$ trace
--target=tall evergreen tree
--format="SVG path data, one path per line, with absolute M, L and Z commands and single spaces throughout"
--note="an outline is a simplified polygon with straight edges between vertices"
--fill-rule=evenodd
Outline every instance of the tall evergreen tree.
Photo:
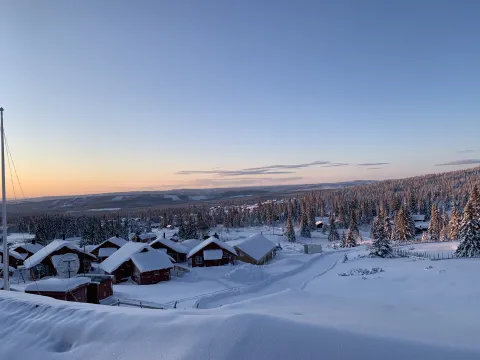
M 347 246 L 345 247 L 354 247 L 357 245 L 356 240 L 354 234 L 354 232 L 349 228 L 347 232 L 346 241 L 345 245 Z
M 372 227 L 373 227 L 371 232 L 374 237 L 372 243 L 370 255 L 380 257 L 392 257 L 392 249 L 390 243 L 390 232 L 389 219 L 385 211 L 381 209 L 378 216 L 374 221 Z
M 309 216 L 307 212 L 306 206 L 305 204 L 301 217 L 301 233 L 300 235 L 305 238 L 311 238 L 311 234 L 309 220 Z
M 432 206 L 431 213 L 431 217 L 428 232 L 429 239 L 433 241 L 438 241 L 440 238 L 440 234 L 442 227 L 442 221 L 439 210 L 436 204 L 433 204 Z
M 477 185 L 475 185 L 473 189 L 472 193 L 469 200 L 472 204 L 472 206 L 474 217 L 480 220 L 480 192 Z
M 348 247 L 347 246 L 347 239 L 344 231 L 342 231 L 342 234 L 340 240 L 340 245 L 338 245 L 342 248 Z
M 461 257 L 475 257 L 480 256 L 480 222 L 475 216 L 475 210 L 472 202 L 469 201 L 465 209 L 463 219 L 460 228 L 459 234 L 460 239 L 460 243 L 455 253 L 456 256 Z
M 340 238 L 336 225 L 336 221 L 335 217 L 332 212 L 329 219 L 329 224 L 330 232 L 329 230 L 328 240 L 331 242 L 338 241 Z
M 449 224 L 448 228 L 449 234 L 448 236 L 450 240 L 455 241 L 459 239 L 459 231 L 462 220 L 461 214 L 459 212 L 456 207 L 454 207 L 451 213 Z
M 355 210 L 352 210 L 351 213 L 350 217 L 350 221 L 348 230 L 351 232 L 351 236 L 353 237 L 355 241 L 359 238 L 360 232 L 359 233 L 357 218 Z M 348 239 L 348 233 L 347 235 L 347 241 Z
M 394 221 L 394 239 L 398 241 L 407 241 L 411 240 L 415 238 L 415 226 L 411 215 L 409 210 L 407 206 L 402 206 L 395 216 Z
M 293 225 L 291 216 L 290 215 L 287 217 L 287 221 L 285 230 L 284 234 L 289 242 L 295 242 L 296 240 L 294 227 Z

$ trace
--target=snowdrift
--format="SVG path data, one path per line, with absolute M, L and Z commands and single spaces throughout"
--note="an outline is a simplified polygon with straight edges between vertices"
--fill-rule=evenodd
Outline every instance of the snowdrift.
M 312 322 L 306 314 L 291 312 L 288 308 L 275 306 L 275 302 L 260 312 L 254 305 L 252 311 L 240 305 L 211 310 L 192 310 L 188 311 L 132 309 L 61 302 L 53 299 L 20 293 L 8 293 L 0 291 L 0 336 L 2 340 L 0 348 L 0 358 L 12 360 L 35 359 L 82 359 L 97 360 L 166 359 L 181 360 L 216 359 L 243 360 L 250 359 L 327 359 L 331 360 L 350 359 L 364 360 L 379 359 L 402 360 L 406 359 L 467 360 L 480 358 L 480 351 L 462 349 L 366 335 L 324 326 Z

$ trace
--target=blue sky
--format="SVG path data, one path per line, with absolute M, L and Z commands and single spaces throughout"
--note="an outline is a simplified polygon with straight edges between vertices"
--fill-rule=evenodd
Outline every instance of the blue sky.
M 0 105 L 4 106 L 7 136 L 26 193 L 30 196 L 143 189 L 314 182 L 393 178 L 458 169 L 480 163 L 478 135 L 480 130 L 480 20 L 480 3 L 476 1 L 229 1 L 19 1 L 2 3 L 0 27 L 1 55 Z M 275 168 L 257 175 L 247 171 L 233 175 L 222 173 L 266 166 L 307 164 L 318 161 L 347 164 L 343 166 L 312 165 L 281 171 Z M 357 166 L 362 163 L 389 163 L 385 165 Z M 457 160 L 457 165 L 435 166 Z

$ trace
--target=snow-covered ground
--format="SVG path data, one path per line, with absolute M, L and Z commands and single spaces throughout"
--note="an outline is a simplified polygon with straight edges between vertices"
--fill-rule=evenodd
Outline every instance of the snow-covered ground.
M 480 300 L 480 288 L 475 285 L 480 271 L 480 259 L 454 259 L 434 261 L 405 258 L 386 259 L 368 258 L 367 243 L 353 249 L 332 250 L 322 232 L 313 232 L 313 239 L 300 239 L 294 245 L 263 227 L 221 233 L 233 245 L 250 234 L 262 231 L 264 236 L 281 245 L 283 249 L 272 262 L 264 266 L 240 265 L 192 269 L 185 277 L 153 285 L 140 286 L 133 283 L 117 284 L 114 289 L 118 298 L 162 304 L 170 310 L 154 310 L 67 303 L 32 295 L 0 292 L 0 322 L 5 325 L 0 328 L 0 358 L 11 359 L 39 358 L 44 359 L 160 359 L 315 359 L 322 358 L 335 360 L 344 359 L 480 359 L 480 345 L 476 337 L 480 330 L 480 313 L 477 305 Z M 421 243 L 405 246 L 406 250 L 432 253 L 453 252 L 459 243 Z M 325 253 L 311 255 L 302 253 L 305 242 L 322 244 Z M 26 284 L 12 284 L 12 288 L 22 289 Z M 171 309 L 175 301 L 178 309 Z

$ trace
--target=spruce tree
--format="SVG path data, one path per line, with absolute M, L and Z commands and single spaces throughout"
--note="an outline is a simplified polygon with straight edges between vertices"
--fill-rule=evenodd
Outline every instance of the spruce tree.
M 480 192 L 477 185 L 475 185 L 473 189 L 472 193 L 469 200 L 472 204 L 473 213 L 475 218 L 480 221 Z
M 463 219 L 461 224 L 459 233 L 460 243 L 455 253 L 456 257 L 475 257 L 480 256 L 480 222 L 475 216 L 475 210 L 472 202 L 469 201 L 465 209 Z
M 355 240 L 359 238 L 360 233 L 358 227 L 357 218 L 355 210 L 352 210 L 350 218 L 349 229 L 348 229 Z M 348 240 L 348 236 L 347 234 L 347 238 Z
M 404 206 L 396 213 L 394 220 L 394 239 L 398 241 L 408 241 L 414 239 L 415 235 L 415 226 L 411 215 L 409 211 L 408 207 Z
M 340 240 L 340 245 L 338 245 L 342 248 L 348 247 L 347 246 L 347 241 L 346 236 L 344 231 L 342 231 L 342 234 Z
M 301 218 L 301 233 L 300 235 L 305 238 L 311 238 L 311 234 L 309 220 L 308 216 L 309 216 L 304 206 L 303 212 Z
M 461 215 L 457 209 L 458 208 L 454 207 L 451 213 L 448 229 L 449 235 L 448 234 L 449 239 L 453 241 L 457 241 L 459 238 L 459 231 L 462 219 Z
M 346 247 L 354 247 L 357 245 L 356 242 L 356 240 L 353 231 L 350 230 L 352 229 L 348 229 L 346 238 L 345 243 Z
M 329 219 L 329 225 L 330 231 L 328 236 L 328 240 L 331 242 L 338 241 L 340 238 L 336 225 L 335 217 L 332 213 Z
M 296 240 L 295 234 L 294 227 L 292 223 L 292 220 L 290 215 L 288 215 L 287 219 L 286 228 L 284 234 L 289 242 L 295 242 Z
M 373 256 L 386 258 L 387 257 L 392 257 L 392 249 L 390 245 L 390 232 L 389 219 L 385 211 L 381 209 L 378 216 L 373 223 L 372 233 L 374 237 L 372 244 L 370 255 Z
M 429 226 L 428 231 L 428 236 L 430 240 L 435 241 L 439 241 L 440 237 L 440 233 L 442 228 L 441 224 L 442 224 L 440 213 L 436 204 L 432 205 L 431 213 L 431 217 Z

